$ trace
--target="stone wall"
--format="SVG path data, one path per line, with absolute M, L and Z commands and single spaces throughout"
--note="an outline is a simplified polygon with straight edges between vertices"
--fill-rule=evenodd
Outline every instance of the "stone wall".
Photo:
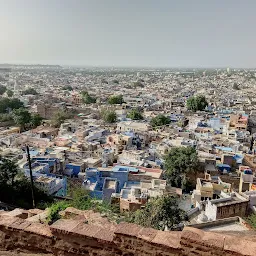
M 229 204 L 217 207 L 217 219 L 221 219 L 226 218 L 238 216 L 242 217 L 247 216 L 248 205 L 248 201 L 244 202 L 237 202 L 233 204 Z
M 16 217 L 0 215 L 0 250 L 8 250 L 6 251 L 18 250 L 24 252 L 44 254 L 48 253 L 60 256 L 79 256 L 83 255 L 96 256 L 162 256 L 181 255 L 193 256 L 200 255 L 204 256 L 217 255 L 238 256 L 247 255 L 251 256 L 255 255 L 256 249 L 256 236 L 252 235 L 234 236 L 222 233 L 205 232 L 191 227 L 185 227 L 182 232 L 166 231 L 159 231 L 149 228 L 145 228 L 133 224 L 123 223 L 113 226 L 112 228 L 102 225 L 87 224 L 84 219 L 62 219 L 49 226 L 45 224 L 29 222 L 28 220 Z

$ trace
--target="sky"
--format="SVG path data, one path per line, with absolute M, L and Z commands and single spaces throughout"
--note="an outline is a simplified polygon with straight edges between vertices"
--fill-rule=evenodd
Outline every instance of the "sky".
M 256 67 L 256 35 L 255 31 L 256 17 L 255 13 L 256 7 L 256 0 L 103 0 L 0 0 L 0 63 L 35 64 L 46 64 L 129 67 L 227 67 L 252 68 Z

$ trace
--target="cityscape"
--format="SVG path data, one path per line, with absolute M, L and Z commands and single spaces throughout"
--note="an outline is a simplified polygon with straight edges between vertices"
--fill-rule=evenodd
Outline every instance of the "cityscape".
M 166 32 L 159 24 L 171 24 L 171 19 L 181 22 L 176 16 L 182 9 L 184 19 L 190 19 L 194 26 L 198 21 L 192 19 L 192 12 L 185 17 L 184 6 L 172 0 L 173 6 L 161 0 L 159 5 L 152 1 L 146 5 L 130 3 L 115 3 L 109 0 L 109 14 L 95 21 L 94 13 L 102 14 L 108 8 L 98 3 L 63 0 L 63 6 L 56 0 L 50 8 L 49 2 L 37 1 L 38 6 L 28 0 L 24 0 L 24 7 L 17 0 L 9 5 L 0 4 L 3 8 L 3 18 L 11 17 L 9 11 L 25 15 L 26 26 L 19 24 L 20 16 L 14 17 L 15 25 L 9 42 L 17 44 L 15 51 L 10 51 L 6 42 L 1 43 L 0 60 L 0 255 L 7 256 L 17 255 L 24 256 L 41 255 L 62 256 L 119 256 L 223 255 L 256 256 L 256 70 L 253 66 L 255 56 L 239 45 L 229 46 L 227 34 L 223 35 L 223 48 L 207 49 L 207 57 L 203 52 L 196 58 L 201 46 L 194 47 L 191 39 L 191 55 L 178 44 L 172 45 L 180 55 L 180 59 L 171 59 L 174 53 L 162 42 L 155 40 L 156 49 L 147 40 L 147 31 L 164 36 Z M 86 32 L 90 27 L 93 40 L 80 36 L 80 40 L 85 43 L 84 49 L 78 42 L 76 49 L 71 41 L 55 45 L 55 40 L 81 30 L 79 24 Z M 107 24 L 115 24 L 118 18 L 125 32 L 120 32 L 120 37 L 126 37 L 125 33 L 136 34 L 141 29 L 137 44 L 124 46 L 115 38 L 119 25 L 109 28 Z M 137 14 L 131 11 L 136 7 L 147 22 L 152 12 L 157 15 L 156 25 L 137 22 Z M 242 11 L 244 16 L 253 14 L 244 6 L 234 0 L 233 12 Z M 37 42 L 30 50 L 25 31 L 34 31 Z M 171 28 L 175 36 L 191 29 L 180 24 Z M 219 4 L 215 3 L 208 15 L 218 18 Z M 240 46 L 246 58 L 231 58 Z M 33 26 L 38 26 L 38 30 L 45 36 L 45 41 L 41 42 Z M 211 6 L 197 3 L 191 10 L 207 8 Z M 74 19 L 71 27 L 66 22 L 67 14 Z M 44 51 L 47 40 L 52 42 L 48 52 Z M 229 15 L 220 13 L 218 24 Z M 197 42 L 201 43 L 208 32 L 204 31 Z M 17 33 L 20 37 L 20 49 L 14 38 Z M 66 29 L 65 34 L 55 32 L 62 26 Z M 164 11 L 165 7 L 176 17 L 171 18 Z M 123 20 L 117 11 L 115 19 L 112 14 L 118 10 L 123 12 Z M 97 40 L 98 33 L 104 34 L 104 40 Z M 106 46 L 106 55 L 102 54 L 100 46 Z M 55 16 L 55 11 L 59 8 L 63 13 Z M 133 17 L 126 28 L 129 14 Z M 210 28 L 213 21 L 205 18 Z M 66 13 L 72 6 L 74 14 Z M 21 25 L 27 29 L 18 33 Z M 39 12 L 43 7 L 47 16 Z M 229 6 L 224 2 L 224 10 Z M 247 28 L 243 36 L 247 38 Z M 166 49 L 166 59 L 162 55 Z

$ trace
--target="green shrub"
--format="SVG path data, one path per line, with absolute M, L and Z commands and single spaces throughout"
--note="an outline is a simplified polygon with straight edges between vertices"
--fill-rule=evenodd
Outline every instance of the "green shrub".
M 64 201 L 60 201 L 56 203 L 55 203 L 50 206 L 48 215 L 46 221 L 48 224 L 52 224 L 53 223 L 59 219 L 60 219 L 60 217 L 59 212 L 65 210 L 68 206 L 69 208 L 70 204 Z
M 167 226 L 170 230 L 174 226 L 178 224 L 185 219 L 185 212 L 178 207 L 178 199 L 169 195 L 166 195 L 161 197 L 153 198 L 149 201 L 146 204 L 142 209 L 135 211 L 137 212 L 130 213 L 130 217 L 128 220 L 129 222 L 144 226 L 145 227 L 149 227 L 160 230 L 164 230 Z
M 246 219 L 249 224 L 255 229 L 256 229 L 256 214 L 253 214 L 251 215 Z
M 200 111 L 204 110 L 208 105 L 208 101 L 207 103 L 205 96 L 199 95 L 198 96 L 192 97 L 190 97 L 187 101 L 187 107 L 188 109 L 193 111 L 195 112 L 199 110 Z
M 130 111 L 127 115 L 127 117 L 132 119 L 133 120 L 141 120 L 143 119 L 143 115 L 141 113 L 138 109 L 134 109 Z
M 170 118 L 165 116 L 162 114 L 159 115 L 151 119 L 150 123 L 152 127 L 157 127 L 170 124 L 171 123 Z
M 114 96 L 110 96 L 108 99 L 108 103 L 111 104 L 120 104 L 124 103 L 123 96 L 121 95 L 113 95 Z

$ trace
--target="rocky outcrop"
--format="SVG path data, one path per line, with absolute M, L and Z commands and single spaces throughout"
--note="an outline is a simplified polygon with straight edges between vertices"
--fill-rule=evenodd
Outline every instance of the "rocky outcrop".
M 245 255 L 254 256 L 256 251 L 256 237 L 244 235 L 241 237 L 221 233 L 207 232 L 186 226 L 183 231 L 179 232 L 171 231 L 160 231 L 127 223 L 105 225 L 101 220 L 98 224 L 76 216 L 81 216 L 81 212 L 73 218 L 59 220 L 50 226 L 36 222 L 32 222 L 27 219 L 5 214 L 0 214 L 0 250 L 13 251 L 17 251 L 33 254 L 43 254 L 77 256 L 83 255 L 98 256 L 155 256 L 186 255 L 190 256 L 203 255 L 212 255 L 243 256 Z

